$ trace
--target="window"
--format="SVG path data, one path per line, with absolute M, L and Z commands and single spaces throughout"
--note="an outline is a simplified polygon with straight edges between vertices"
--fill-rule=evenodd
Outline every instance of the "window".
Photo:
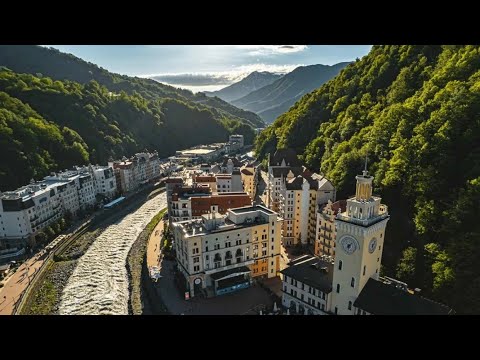
M 198 263 L 199 261 L 199 257 L 196 257 L 193 259 L 193 263 Z
M 274 230 L 272 228 L 272 234 L 274 234 Z
M 304 294 L 301 294 L 301 300 L 304 300 Z
M 337 284 L 336 291 L 338 293 L 340 293 L 340 284 Z
M 377 262 L 379 262 L 379 258 L 377 258 Z
M 338 309 L 339 308 L 335 307 L 335 312 L 334 310 L 336 316 L 338 313 Z
M 272 244 L 271 248 L 272 252 L 274 250 L 274 246 Z
M 363 276 L 365 276 L 366 272 L 366 264 L 363 269 Z
M 351 287 L 355 287 L 355 279 L 356 278 L 352 277 L 351 282 Z
M 380 244 L 378 250 L 380 251 L 381 250 L 381 246 Z
M 348 310 L 351 310 L 352 308 L 352 301 L 349 301 L 348 304 Z
M 194 266 L 194 272 L 198 272 L 200 268 L 199 266 Z
M 342 266 L 343 264 L 342 260 L 340 260 L 338 266 L 338 270 L 342 270 Z

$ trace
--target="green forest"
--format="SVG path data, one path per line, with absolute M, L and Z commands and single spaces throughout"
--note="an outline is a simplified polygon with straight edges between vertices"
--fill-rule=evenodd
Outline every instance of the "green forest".
M 0 46 L 0 151 L 3 155 L 0 170 L 0 191 L 10 190 L 27 183 L 33 178 L 38 179 L 54 171 L 82 164 L 106 164 L 109 159 L 117 159 L 145 150 L 157 150 L 161 157 L 172 155 L 175 151 L 204 143 L 225 142 L 232 133 L 244 134 L 246 143 L 252 143 L 255 135 L 253 128 L 263 126 L 263 122 L 257 115 L 237 108 L 217 98 L 207 98 L 202 94 L 196 95 L 188 91 L 176 89 L 151 80 L 117 75 L 70 55 L 51 49 L 35 46 Z
M 337 199 L 347 198 L 355 192 L 355 175 L 361 172 L 366 155 L 369 159 L 369 171 L 374 177 L 375 190 L 389 207 L 391 218 L 387 228 L 382 268 L 384 275 L 396 277 L 414 287 L 421 287 L 423 295 L 449 305 L 461 314 L 480 313 L 480 262 L 475 261 L 480 254 L 480 222 L 475 219 L 480 210 L 480 46 L 402 46 L 374 46 L 369 54 L 346 67 L 338 76 L 303 98 L 258 136 L 255 149 L 262 157 L 278 148 L 291 147 L 297 150 L 306 165 L 326 175 L 337 187 Z

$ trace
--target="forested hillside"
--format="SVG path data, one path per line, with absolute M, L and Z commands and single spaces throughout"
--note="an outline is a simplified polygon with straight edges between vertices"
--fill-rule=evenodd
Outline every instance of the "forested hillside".
M 383 268 L 385 274 L 398 277 L 413 286 L 420 287 L 426 295 L 452 306 L 459 313 L 480 313 L 480 223 L 476 218 L 480 208 L 480 46 L 374 46 L 368 55 L 345 68 L 339 75 L 312 93 L 306 95 L 261 134 L 256 144 L 257 151 L 262 155 L 281 147 L 294 147 L 309 166 L 322 172 L 332 180 L 338 188 L 338 198 L 346 198 L 354 192 L 355 175 L 360 173 L 365 156 L 369 156 L 369 170 L 375 177 L 376 190 L 389 207 L 391 219 L 387 228 Z
M 92 63 L 83 60 L 70 54 L 63 53 L 56 49 L 30 45 L 0 45 L 0 66 L 4 66 L 18 73 L 28 73 L 37 76 L 46 76 L 56 80 L 69 80 L 84 84 L 93 80 L 106 87 L 113 92 L 125 91 L 129 95 L 138 94 L 148 100 L 155 100 L 159 98 L 172 98 L 188 102 L 201 103 L 218 111 L 224 116 L 232 116 L 255 127 L 261 127 L 265 124 L 256 114 L 239 109 L 218 98 L 210 98 L 207 103 L 203 93 L 194 94 L 190 91 L 172 87 L 147 78 L 133 77 L 112 73 Z
M 237 108 L 219 99 L 213 99 L 168 87 L 150 80 L 131 78 L 113 74 L 77 58 L 56 51 L 38 47 L 18 47 L 19 49 L 38 50 L 38 65 L 33 58 L 28 61 L 22 57 L 18 57 L 18 64 L 13 64 L 11 46 L 0 46 L 0 92 L 4 100 L 0 101 L 0 153 L 9 155 L 0 161 L 0 191 L 10 190 L 27 183 L 32 177 L 38 179 L 53 171 L 90 162 L 104 164 L 111 158 L 117 159 L 146 149 L 158 151 L 161 157 L 172 155 L 175 151 L 203 143 L 226 142 L 230 133 L 244 134 L 246 143 L 252 143 L 254 138 L 254 127 L 262 126 L 263 122 L 254 114 Z M 59 72 L 54 79 L 45 75 L 55 73 L 57 67 Z M 78 81 L 57 80 L 68 76 Z M 47 54 L 57 55 L 61 59 L 67 59 L 66 65 L 56 57 Z M 92 78 L 104 81 L 103 85 Z M 23 72 L 11 71 L 11 67 Z M 42 60 L 45 53 L 48 60 Z M 72 76 L 65 68 L 72 70 Z

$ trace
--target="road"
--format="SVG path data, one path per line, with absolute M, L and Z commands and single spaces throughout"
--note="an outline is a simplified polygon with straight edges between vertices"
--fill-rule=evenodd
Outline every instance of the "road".
M 42 265 L 47 256 L 46 255 L 43 250 L 22 264 L 7 280 L 4 287 L 0 289 L 0 315 L 12 315 L 16 304 L 25 290 L 29 285 L 35 274 Z
M 166 207 L 166 194 L 162 193 L 146 202 L 138 209 L 122 218 L 115 223 L 108 226 L 96 239 L 85 254 L 81 257 L 62 294 L 59 310 L 59 314 L 97 314 L 101 315 L 114 314 L 128 314 L 129 285 L 126 264 L 128 252 L 140 233 L 154 216 L 162 209 Z

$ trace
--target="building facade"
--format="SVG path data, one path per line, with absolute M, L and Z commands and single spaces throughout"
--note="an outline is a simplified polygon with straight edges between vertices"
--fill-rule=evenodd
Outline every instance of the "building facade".
M 262 206 L 251 206 L 227 210 L 227 215 L 213 213 L 202 215 L 201 219 L 178 222 L 173 223 L 178 269 L 185 280 L 186 286 L 192 297 L 202 293 L 208 296 L 219 295 L 250 286 L 251 278 L 258 277 L 270 278 L 278 275 L 280 250 L 280 230 L 281 222 L 276 213 Z
M 314 252 L 316 256 L 325 255 L 335 257 L 336 237 L 335 217 L 340 212 L 346 212 L 346 200 L 341 200 L 334 202 L 329 200 L 327 204 L 319 204 L 317 207 L 317 224 L 315 241 Z
M 329 313 L 332 301 L 332 291 L 333 259 L 328 257 L 319 258 L 309 255 L 305 255 L 292 262 L 289 267 L 285 269 L 281 272 L 283 276 L 282 283 L 282 305 L 289 310 L 291 314 L 310 315 L 325 315 Z
M 319 265 L 320 261 L 306 258 L 305 261 L 298 259 L 281 272 L 284 276 L 282 302 L 284 306 L 298 311 L 301 303 L 303 307 L 300 312 L 313 314 L 324 313 L 344 315 L 390 314 L 395 315 L 438 314 L 452 314 L 453 310 L 443 305 L 419 296 L 417 291 L 410 290 L 406 284 L 397 280 L 380 276 L 380 268 L 386 228 L 389 217 L 387 206 L 381 203 L 381 197 L 372 195 L 373 179 L 365 168 L 362 175 L 357 176 L 356 192 L 355 196 L 347 200 L 344 209 L 340 203 L 334 218 L 336 230 L 336 246 L 335 259 L 321 254 L 320 260 L 328 260 L 331 266 L 323 263 Z M 310 293 L 306 304 L 301 302 L 308 294 L 300 293 L 298 284 L 305 284 L 316 289 L 316 299 Z M 320 299 L 324 300 L 321 293 L 319 299 L 318 290 L 326 294 L 324 303 L 320 302 L 320 309 L 318 309 Z M 327 282 L 331 283 L 329 294 Z
M 329 180 L 322 176 L 309 171 L 304 167 L 302 167 L 302 174 L 295 176 L 292 170 L 289 170 L 285 178 L 280 177 L 280 189 L 278 199 L 279 213 L 284 220 L 282 233 L 284 246 L 291 246 L 299 243 L 304 244 L 314 243 L 316 234 L 317 214 L 316 210 L 319 205 L 335 199 L 336 194 L 335 189 Z
M 240 169 L 242 182 L 243 182 L 243 187 L 244 191 L 248 193 L 251 197 L 253 199 L 255 198 L 258 180 L 258 174 L 257 167 L 251 164 L 247 164 Z
M 268 157 L 268 164 L 267 203 L 268 207 L 275 211 L 280 211 L 280 195 L 282 186 L 285 181 L 287 175 L 291 170 L 295 177 L 303 172 L 301 163 L 298 159 L 296 152 L 292 149 L 278 149 L 273 155 L 269 154 Z

